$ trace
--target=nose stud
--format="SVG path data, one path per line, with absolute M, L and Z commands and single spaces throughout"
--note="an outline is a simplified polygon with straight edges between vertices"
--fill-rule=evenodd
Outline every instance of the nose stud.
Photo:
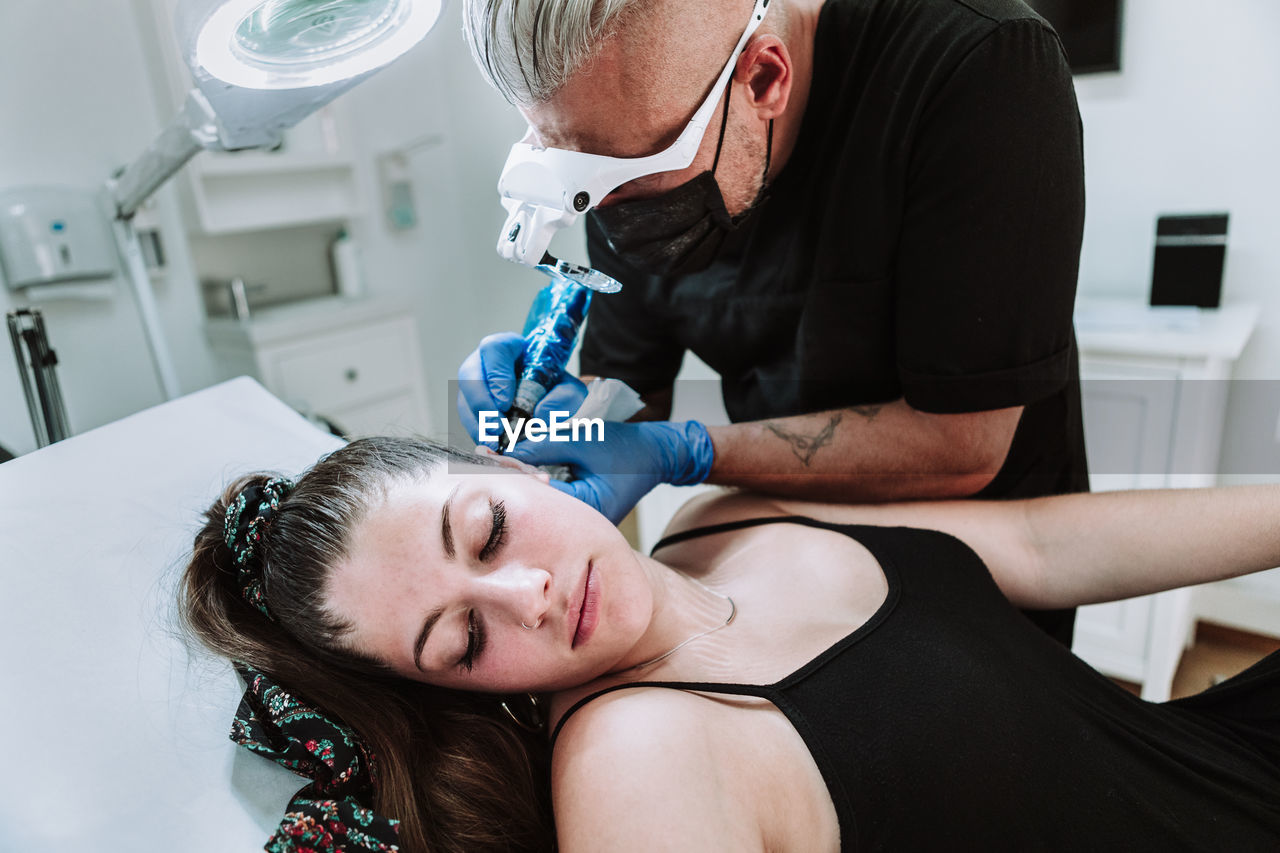
M 522 627 L 528 630 L 533 630 L 540 626 L 543 620 L 540 618 L 536 621 L 534 626 L 529 626 L 522 621 Z

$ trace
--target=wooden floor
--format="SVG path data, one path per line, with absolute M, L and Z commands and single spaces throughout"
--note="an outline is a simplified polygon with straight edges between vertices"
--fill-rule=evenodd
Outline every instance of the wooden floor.
M 1280 649 L 1280 638 L 1267 637 L 1200 621 L 1197 626 L 1195 643 L 1183 655 L 1173 682 L 1171 698 L 1176 698 L 1200 692 L 1216 683 L 1240 672 L 1270 653 Z M 1122 685 L 1136 694 L 1140 692 L 1139 685 L 1117 680 Z

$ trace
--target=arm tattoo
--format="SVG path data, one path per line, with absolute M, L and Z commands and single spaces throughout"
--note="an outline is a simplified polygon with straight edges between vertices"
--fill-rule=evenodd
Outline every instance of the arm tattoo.
M 769 422 L 764 423 L 765 428 L 772 432 L 790 445 L 792 452 L 805 466 L 809 466 L 818 449 L 832 441 L 835 433 L 835 429 L 842 418 L 842 413 L 834 413 L 827 424 L 815 435 L 809 436 L 789 431 L 775 423 Z
M 874 420 L 883 407 L 883 405 L 875 404 L 870 405 L 866 405 L 852 406 L 851 409 L 856 413 L 863 416 L 869 421 Z

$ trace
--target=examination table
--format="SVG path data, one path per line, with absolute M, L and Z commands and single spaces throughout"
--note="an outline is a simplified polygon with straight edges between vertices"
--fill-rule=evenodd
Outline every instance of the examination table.
M 0 465 L 0 678 L 0 730 L 3 734 L 3 768 L 0 772 L 0 851 L 208 851 L 216 853 L 259 850 L 277 824 L 291 795 L 307 781 L 234 745 L 226 736 L 243 689 L 230 668 L 181 636 L 176 625 L 175 585 L 202 514 L 231 478 L 260 468 L 296 474 L 341 442 L 307 422 L 249 378 L 211 387 Z

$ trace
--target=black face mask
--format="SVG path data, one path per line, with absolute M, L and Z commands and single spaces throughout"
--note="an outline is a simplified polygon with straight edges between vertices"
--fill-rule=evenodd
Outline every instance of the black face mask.
M 645 272 L 663 276 L 681 276 L 706 269 L 716 257 L 727 235 L 737 230 L 762 203 L 766 197 L 764 185 L 747 210 L 737 216 L 730 216 L 714 174 L 717 167 L 726 126 L 729 100 L 726 95 L 724 114 L 712 169 L 658 196 L 596 208 L 593 212 L 611 248 L 622 261 Z M 771 155 L 773 123 L 769 123 L 764 174 L 767 179 Z

